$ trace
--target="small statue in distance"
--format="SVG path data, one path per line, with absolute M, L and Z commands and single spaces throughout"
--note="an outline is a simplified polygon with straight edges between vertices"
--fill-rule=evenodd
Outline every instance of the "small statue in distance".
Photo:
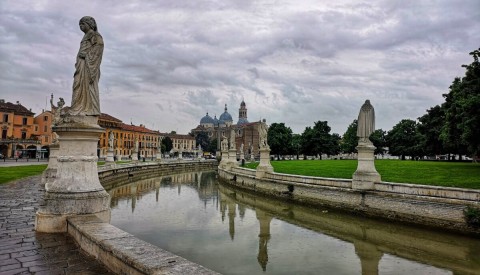
M 371 134 L 375 131 L 375 114 L 374 109 L 369 100 L 366 100 L 362 106 L 359 113 L 358 118 L 357 136 L 359 139 L 359 144 L 366 144 L 371 145 L 372 143 L 369 138 Z

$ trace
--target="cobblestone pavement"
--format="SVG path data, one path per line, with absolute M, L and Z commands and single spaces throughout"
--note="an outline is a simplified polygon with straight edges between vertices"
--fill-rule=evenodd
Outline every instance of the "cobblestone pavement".
M 16 274 L 112 274 L 101 263 L 97 262 L 94 258 L 84 254 L 69 235 L 65 233 L 49 234 L 34 232 L 35 212 L 42 203 L 44 188 L 39 186 L 40 176 L 36 176 L 10 183 L 0 185 L 0 275 Z

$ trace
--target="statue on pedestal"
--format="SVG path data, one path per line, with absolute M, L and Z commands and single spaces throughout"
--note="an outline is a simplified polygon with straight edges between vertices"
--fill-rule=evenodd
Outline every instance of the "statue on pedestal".
M 76 61 L 75 68 L 72 99 L 71 106 L 68 112 L 69 115 L 77 115 L 100 116 L 100 105 L 98 84 L 100 76 L 100 66 L 102 59 L 104 44 L 102 36 L 98 32 L 97 26 L 94 18 L 85 15 L 79 22 L 79 27 L 85 34 L 81 41 Z
M 110 150 L 113 150 L 114 144 L 114 135 L 113 131 L 110 131 L 109 137 L 108 144 Z
M 236 145 L 235 136 L 236 136 L 235 131 L 234 129 L 231 129 L 230 140 L 230 149 L 234 150 L 236 149 Z
M 270 148 L 267 141 L 268 131 L 268 127 L 266 123 L 266 119 L 263 119 L 260 123 L 258 128 L 259 134 L 259 145 L 260 149 L 270 149 Z
M 228 141 L 225 135 L 222 135 L 221 144 L 221 150 L 224 151 L 228 151 Z
M 369 100 L 366 100 L 362 106 L 359 113 L 358 118 L 357 136 L 359 137 L 359 144 L 361 143 L 368 144 L 372 144 L 369 138 L 371 134 L 375 131 L 375 116 L 374 109 Z

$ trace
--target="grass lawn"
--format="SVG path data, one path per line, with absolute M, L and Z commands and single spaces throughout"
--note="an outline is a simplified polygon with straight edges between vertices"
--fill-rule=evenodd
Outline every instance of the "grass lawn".
M 26 177 L 40 174 L 46 169 L 47 165 L 43 164 L 44 165 L 30 165 L 24 166 L 4 167 L 0 167 L 0 184 Z
M 404 183 L 410 183 L 443 186 L 466 188 L 480 189 L 480 164 L 460 162 L 462 163 L 453 162 L 397 160 L 376 160 L 375 165 L 382 178 L 382 181 Z M 357 164 L 357 160 L 295 160 L 291 161 L 272 161 L 271 163 L 275 172 L 281 173 L 302 175 L 323 177 L 352 179 L 352 174 L 356 171 Z M 245 167 L 255 169 L 258 163 L 248 163 Z

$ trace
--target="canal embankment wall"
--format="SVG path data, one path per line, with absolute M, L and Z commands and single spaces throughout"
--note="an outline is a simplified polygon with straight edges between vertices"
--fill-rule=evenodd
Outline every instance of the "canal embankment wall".
M 220 274 L 200 265 L 187 260 L 179 256 L 141 240 L 130 234 L 110 224 L 103 221 L 94 215 L 84 215 L 82 216 L 74 216 L 67 219 L 67 231 L 85 252 L 96 258 L 112 271 L 119 274 Z M 216 169 L 218 164 L 215 160 L 210 161 L 182 161 L 147 163 L 139 163 L 123 165 L 103 166 L 98 169 L 98 173 L 101 184 L 108 190 L 132 182 L 154 177 L 181 173 Z
M 266 172 L 258 179 L 255 170 L 238 167 L 231 167 L 227 169 L 218 168 L 219 177 L 225 183 L 252 192 L 312 206 L 318 205 L 336 208 L 354 213 L 393 220 L 438 227 L 456 232 L 480 234 L 480 229 L 468 225 L 464 216 L 464 211 L 468 206 L 475 207 L 480 207 L 480 191 L 478 190 L 432 186 L 403 183 L 375 182 L 373 190 L 360 190 L 352 188 L 352 180 L 314 177 Z

